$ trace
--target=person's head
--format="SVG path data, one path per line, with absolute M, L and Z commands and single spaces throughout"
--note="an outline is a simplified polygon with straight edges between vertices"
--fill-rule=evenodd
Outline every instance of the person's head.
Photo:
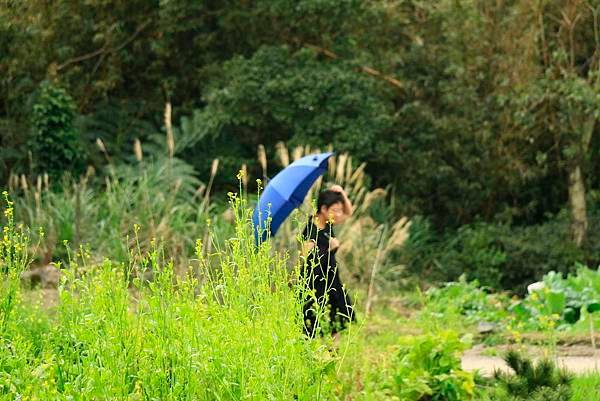
M 344 213 L 344 198 L 342 194 L 338 192 L 329 190 L 324 190 L 319 195 L 317 201 L 317 215 L 328 221 L 333 221 L 334 225 L 343 221 Z

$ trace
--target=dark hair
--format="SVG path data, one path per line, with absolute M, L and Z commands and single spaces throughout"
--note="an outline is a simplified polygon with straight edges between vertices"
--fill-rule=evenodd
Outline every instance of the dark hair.
M 321 212 L 321 207 L 324 206 L 328 208 L 336 203 L 344 203 L 344 199 L 343 195 L 339 192 L 328 190 L 323 190 L 319 195 L 317 201 L 317 212 Z

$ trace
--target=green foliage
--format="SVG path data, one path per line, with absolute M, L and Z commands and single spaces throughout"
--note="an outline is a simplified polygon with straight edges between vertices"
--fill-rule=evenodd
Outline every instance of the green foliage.
M 492 292 L 489 288 L 480 287 L 477 281 L 467 282 L 463 276 L 458 282 L 450 282 L 441 287 L 428 289 L 421 301 L 423 306 L 416 316 L 421 326 L 436 329 L 443 327 L 452 327 L 458 329 L 468 329 L 481 322 L 495 323 L 498 329 L 519 339 L 522 330 L 542 332 L 546 334 L 551 347 L 555 346 L 557 331 L 576 330 L 588 326 L 590 330 L 590 336 L 594 335 L 594 316 L 600 309 L 600 271 L 579 265 L 577 271 L 566 276 L 553 272 L 546 274 L 542 282 L 536 283 L 537 288 L 532 287 L 530 293 L 522 299 Z M 586 324 L 575 326 L 580 320 Z
M 207 156 L 216 152 L 233 158 L 237 163 L 245 158 L 252 158 L 259 143 L 272 148 L 278 140 L 291 141 L 289 145 L 304 144 L 324 148 L 329 144 L 334 143 L 337 151 L 348 151 L 363 160 L 373 159 L 377 152 L 373 144 L 388 134 L 393 120 L 391 103 L 386 99 L 385 94 L 378 82 L 356 71 L 353 65 L 340 61 L 323 62 L 313 50 L 303 49 L 297 51 L 288 47 L 264 46 L 249 58 L 237 57 L 226 63 L 223 83 L 214 87 L 205 95 L 206 107 L 191 120 L 195 125 L 186 130 L 191 133 L 186 137 L 195 137 L 199 143 L 196 149 Z M 240 166 L 225 166 L 226 171 Z
M 461 276 L 458 282 L 450 282 L 439 288 L 434 287 L 425 292 L 424 307 L 420 312 L 421 319 L 443 326 L 450 324 L 475 324 L 481 322 L 493 322 L 497 323 L 504 322 L 508 316 L 507 308 L 510 304 L 510 300 L 505 294 L 496 294 L 484 287 L 480 287 L 478 281 L 467 282 L 465 276 Z
M 442 235 L 436 234 L 427 220 L 420 218 L 413 221 L 409 238 L 402 253 L 401 257 L 407 264 L 410 271 L 417 274 L 426 273 L 432 281 L 452 281 L 463 275 L 470 280 L 477 280 L 484 285 L 501 289 L 503 285 L 510 285 L 515 283 L 504 283 L 505 267 L 510 256 L 503 247 L 502 236 L 508 231 L 507 227 L 481 223 L 462 227 L 456 231 L 449 231 Z
M 76 121 L 76 126 L 84 140 L 88 145 L 86 150 L 95 166 L 103 166 L 106 162 L 105 156 L 98 150 L 95 143 L 97 139 L 101 139 L 113 163 L 135 163 L 135 159 L 132 151 L 134 140 L 139 139 L 144 146 L 144 151 L 148 154 L 147 139 L 160 130 L 158 129 L 164 122 L 158 124 L 153 121 L 161 118 L 160 114 L 153 119 L 141 117 L 148 106 L 146 102 L 134 102 L 126 100 L 115 100 L 98 104 L 93 112 L 79 117 Z M 165 155 L 164 144 L 164 136 L 163 134 L 162 150 L 161 155 Z M 152 156 L 158 156 L 159 153 L 150 152 Z M 145 157 L 150 156 L 146 153 Z
M 597 18 L 583 2 L 572 6 L 564 0 L 527 6 L 526 0 L 499 3 L 406 1 L 392 4 L 386 1 L 324 0 L 235 2 L 231 0 L 199 2 L 185 0 L 154 2 L 130 0 L 71 2 L 63 0 L 48 3 L 8 1 L 0 12 L 0 45 L 1 97 L 0 118 L 10 132 L 10 142 L 2 144 L 7 169 L 28 164 L 16 133 L 22 130 L 29 116 L 32 95 L 43 80 L 58 78 L 74 98 L 80 111 L 103 124 L 105 104 L 131 105 L 132 130 L 127 130 L 118 111 L 114 128 L 96 130 L 118 158 L 126 154 L 141 120 L 158 126 L 165 101 L 173 103 L 176 120 L 187 115 L 196 128 L 187 131 L 182 141 L 202 143 L 179 156 L 198 167 L 206 167 L 204 160 L 220 156 L 228 175 L 253 158 L 256 144 L 264 143 L 269 149 L 279 140 L 318 145 L 333 143 L 337 150 L 351 150 L 355 156 L 369 163 L 368 171 L 380 186 L 394 184 L 403 213 L 428 215 L 437 231 L 482 220 L 534 225 L 564 207 L 568 189 L 565 172 L 574 161 L 580 162 L 590 191 L 597 190 L 597 114 Z M 576 20 L 574 27 L 564 25 Z
M 473 225 L 460 227 L 456 233 L 448 236 L 443 253 L 443 258 L 440 262 L 450 275 L 463 274 L 468 274 L 471 278 L 479 280 L 486 285 L 499 288 L 502 276 L 502 268 L 505 264 L 508 256 L 504 251 L 497 237 L 498 227 L 485 224 L 477 224 Z
M 425 400 L 440 401 L 456 401 L 473 399 L 475 392 L 474 375 L 460 369 L 460 358 L 464 350 L 468 347 L 469 341 L 464 338 L 460 339 L 457 333 L 450 331 L 443 331 L 438 333 L 416 336 L 404 337 L 400 338 L 400 347 L 398 354 L 397 370 L 394 375 L 394 391 L 402 400 L 413 401 Z
M 331 372 L 336 362 L 318 341 L 306 340 L 302 328 L 302 286 L 290 288 L 288 272 L 284 257 L 272 254 L 267 243 L 256 249 L 249 221 L 251 213 L 243 199 L 232 198 L 232 206 L 236 214 L 235 235 L 222 242 L 211 237 L 205 242 L 198 240 L 196 246 L 196 260 L 182 276 L 175 273 L 173 264 L 164 260 L 158 243 L 144 251 L 135 237 L 136 250 L 132 250 L 128 264 L 114 263 L 107 259 L 96 265 L 87 254 L 70 261 L 59 289 L 59 302 L 52 314 L 52 324 L 48 326 L 40 319 L 37 325 L 25 315 L 10 324 L 10 337 L 2 335 L 0 351 L 0 395 L 7 399 L 94 399 L 237 400 L 249 398 L 281 400 L 332 400 Z M 208 243 L 223 243 L 223 248 L 205 254 Z M 149 269 L 156 273 L 148 283 L 143 273 Z M 34 309 L 21 308 L 23 314 L 37 313 Z
M 2 194 L 3 198 L 3 209 L 2 227 L 0 243 L 0 274 L 2 277 L 2 282 L 0 285 L 0 339 L 5 333 L 19 295 L 21 273 L 25 270 L 29 263 L 28 247 L 29 245 L 29 237 L 22 227 L 20 229 L 15 226 L 13 202 L 9 200 L 8 194 L 5 190 Z
M 574 378 L 571 386 L 573 394 L 572 401 L 597 401 L 600 399 L 600 395 L 597 391 L 600 385 L 600 375 L 592 373 L 588 374 L 585 374 Z
M 503 234 L 500 240 L 505 251 L 509 256 L 508 262 L 505 266 L 502 284 L 504 288 L 510 289 L 521 295 L 525 294 L 527 285 L 540 279 L 545 274 L 551 271 L 566 273 L 573 270 L 576 262 L 588 262 L 594 264 L 598 257 L 597 249 L 591 248 L 578 249 L 570 239 L 569 219 L 563 212 L 543 224 L 524 227 L 518 227 Z
M 498 400 L 525 401 L 533 400 L 538 401 L 571 401 L 571 384 L 573 379 L 571 375 L 558 369 L 553 362 L 546 360 L 541 361 L 535 364 L 530 360 L 512 351 L 506 355 L 505 360 L 508 366 L 514 371 L 514 375 L 500 372 L 496 372 L 495 377 L 501 390 Z
M 412 220 L 410 235 L 399 256 L 401 263 L 407 264 L 407 272 L 434 282 L 454 281 L 464 273 L 468 280 L 477 280 L 484 285 L 499 289 L 505 289 L 521 295 L 525 294 L 527 285 L 540 279 L 545 274 L 551 271 L 567 273 L 573 270 L 576 262 L 585 262 L 591 265 L 600 264 L 600 255 L 595 244 L 599 239 L 595 232 L 600 220 L 596 214 L 590 215 L 590 229 L 588 243 L 583 249 L 578 248 L 570 241 L 569 220 L 563 212 L 542 224 L 523 227 L 480 223 L 462 227 L 457 231 L 447 231 L 442 234 L 436 233 L 429 221 L 420 217 Z
M 521 321 L 525 322 L 532 328 L 541 328 L 545 325 L 552 324 L 553 329 L 555 324 L 560 329 L 567 329 L 586 315 L 588 316 L 600 310 L 600 271 L 592 270 L 585 266 L 579 265 L 576 272 L 569 274 L 565 277 L 561 274 L 554 272 L 550 272 L 543 277 L 543 287 L 530 293 L 525 300 L 512 306 L 512 311 Z
M 40 174 L 47 173 L 54 179 L 59 179 L 65 171 L 76 177 L 83 172 L 85 156 L 82 152 L 79 134 L 74 128 L 73 123 L 75 115 L 75 105 L 73 99 L 67 94 L 65 90 L 48 83 L 43 83 L 40 88 L 40 94 L 33 108 L 32 120 L 33 132 L 29 141 L 29 147 L 36 164 L 35 171 Z
M 196 238 L 206 239 L 210 217 L 214 220 L 213 228 L 230 233 L 230 225 L 213 212 L 214 205 L 209 204 L 197 190 L 202 184 L 196 177 L 196 173 L 190 165 L 178 159 L 161 158 L 153 160 L 149 158 L 135 166 L 110 166 L 110 176 L 105 178 L 104 183 L 94 182 L 95 177 L 87 177 L 80 180 L 64 180 L 59 190 L 45 190 L 39 193 L 30 190 L 17 199 L 17 218 L 28 226 L 45 227 L 46 235 L 41 242 L 42 250 L 38 256 L 44 264 L 53 261 L 64 261 L 68 258 L 63 243 L 67 242 L 78 251 L 80 246 L 86 246 L 95 254 L 101 254 L 117 262 L 125 262 L 133 245 L 122 238 L 133 238 L 133 229 L 137 226 L 137 235 L 143 249 L 147 249 L 154 239 L 160 241 L 166 256 L 173 258 L 178 267 L 186 267 L 188 258 L 193 254 Z
M 524 292 L 523 283 L 534 281 L 550 270 L 567 272 L 576 260 L 593 265 L 600 261 L 597 231 L 600 140 L 598 133 L 599 33 L 596 2 L 462 1 L 259 0 L 254 2 L 177 0 L 150 2 L 144 0 L 6 1 L 0 9 L 0 180 L 4 182 L 12 172 L 29 173 L 28 145 L 36 172 L 47 170 L 82 172 L 73 129 L 48 127 L 51 109 L 39 110 L 40 127 L 30 117 L 40 82 L 60 82 L 81 114 L 79 134 L 89 144 L 101 137 L 113 161 L 94 151 L 84 158 L 108 176 L 107 164 L 135 164 L 130 151 L 134 138 L 141 139 L 146 152 L 165 139 L 156 140 L 167 100 L 173 105 L 177 157 L 203 172 L 217 156 L 224 174 L 215 178 L 216 189 L 234 189 L 229 179 L 245 163 L 254 177 L 260 170 L 253 162 L 257 144 L 264 144 L 269 153 L 278 141 L 322 148 L 331 143 L 336 151 L 350 151 L 357 161 L 368 161 L 367 172 L 377 186 L 393 188 L 398 215 L 425 216 L 431 229 L 424 244 L 412 243 L 402 258 L 411 271 L 435 281 L 453 280 L 464 273 L 484 284 Z M 589 239 L 580 247 L 574 245 L 568 223 L 569 195 L 573 188 L 568 176 L 579 167 L 590 210 Z M 73 104 L 55 90 L 59 121 L 69 122 Z M 36 136 L 43 130 L 65 134 L 49 147 Z

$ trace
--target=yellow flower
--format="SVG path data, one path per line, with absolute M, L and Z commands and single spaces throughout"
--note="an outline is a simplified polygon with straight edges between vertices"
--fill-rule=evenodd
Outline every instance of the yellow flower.
M 13 209 L 11 208 L 7 208 L 6 210 L 5 208 L 4 215 L 10 220 L 12 218 L 13 214 Z
M 465 380 L 462 385 L 463 390 L 468 394 L 470 395 L 474 394 L 474 381 L 472 380 Z

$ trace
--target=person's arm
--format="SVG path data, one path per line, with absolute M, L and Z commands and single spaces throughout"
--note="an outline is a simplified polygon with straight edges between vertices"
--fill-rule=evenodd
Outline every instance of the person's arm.
M 344 190 L 341 186 L 336 184 L 337 185 L 334 185 L 329 188 L 331 191 L 338 192 L 342 195 L 344 200 L 343 204 L 344 214 L 348 217 L 352 216 L 353 212 L 353 206 Z

